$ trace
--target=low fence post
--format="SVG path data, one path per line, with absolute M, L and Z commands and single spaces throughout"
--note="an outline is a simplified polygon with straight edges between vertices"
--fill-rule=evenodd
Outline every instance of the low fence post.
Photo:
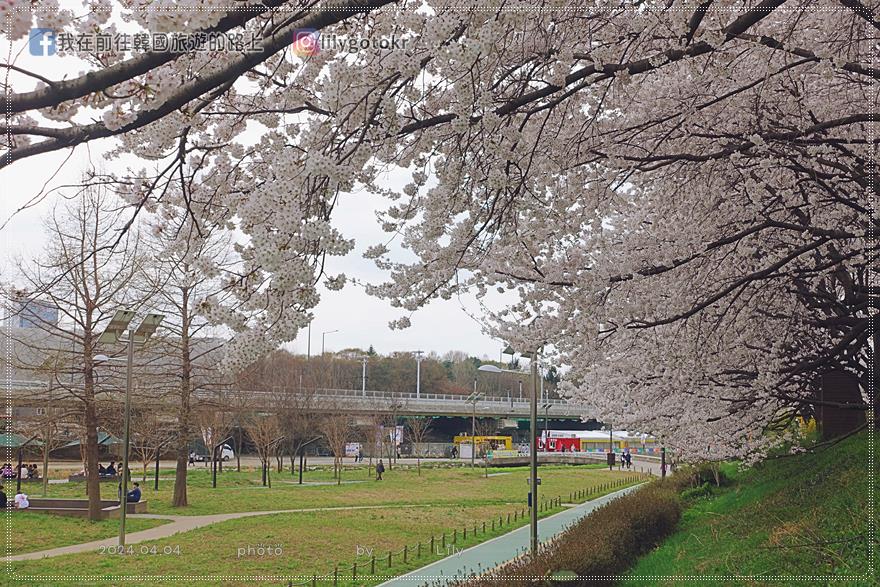
M 463 529 L 463 540 L 467 541 L 467 528 L 466 525 Z
M 371 556 L 370 569 L 370 573 L 371 575 L 375 575 L 375 560 L 376 562 L 375 555 Z
M 392 553 L 389 549 L 388 556 L 388 568 L 390 569 L 392 565 Z
M 317 581 L 316 575 L 313 574 L 312 583 L 311 582 L 312 587 L 316 587 L 316 579 Z
M 352 576 L 352 580 L 355 581 L 357 577 L 357 562 L 356 560 L 353 564 Z
M 333 581 L 334 587 L 338 584 L 338 565 L 336 565 L 336 566 L 334 569 L 334 576 Z
M 456 544 L 457 542 L 457 529 L 454 529 L 453 532 L 453 544 Z
M 442 535 L 442 549 L 445 550 L 446 548 L 446 538 L 445 531 Z
M 420 541 L 419 540 L 417 547 L 417 559 L 421 557 L 421 548 L 422 546 Z
M 404 546 L 403 555 L 403 561 L 405 565 L 407 562 L 408 545 L 406 545 Z
M 434 537 L 433 535 L 431 536 L 430 545 L 431 555 L 433 556 L 435 549 L 434 541 Z

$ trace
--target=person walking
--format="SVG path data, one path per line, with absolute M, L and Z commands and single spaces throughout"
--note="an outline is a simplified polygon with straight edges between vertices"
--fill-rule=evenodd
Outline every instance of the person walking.
M 377 478 L 376 480 L 382 480 L 382 474 L 384 473 L 385 469 L 384 465 L 382 460 L 380 459 L 376 466 Z
M 615 464 L 616 456 L 614 452 L 609 450 L 607 454 L 607 462 L 610 471 L 613 471 L 613 468 Z

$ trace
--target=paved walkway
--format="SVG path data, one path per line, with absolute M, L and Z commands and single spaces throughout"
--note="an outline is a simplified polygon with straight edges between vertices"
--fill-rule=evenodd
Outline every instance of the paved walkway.
M 530 538 L 529 526 L 526 525 L 511 532 L 453 554 L 441 560 L 381 584 L 380 587 L 413 587 L 413 585 L 444 584 L 456 577 L 485 572 L 518 556 L 528 550 Z M 636 489 L 639 486 L 632 486 L 584 503 L 540 520 L 538 524 L 538 541 L 544 542 L 556 536 L 578 520 L 609 501 Z
M 276 514 L 359 510 L 428 507 L 432 507 L 437 504 L 403 504 L 401 505 L 380 505 L 307 508 L 267 511 L 243 512 L 196 516 L 182 516 L 158 514 L 129 514 L 126 519 L 156 519 L 171 520 L 170 523 L 146 530 L 131 533 L 126 536 L 126 546 L 146 541 L 164 538 L 180 533 L 217 523 L 240 518 Z M 84 552 L 95 552 L 102 547 L 117 546 L 118 536 L 95 541 L 16 555 L 9 557 L 11 561 L 31 560 Z

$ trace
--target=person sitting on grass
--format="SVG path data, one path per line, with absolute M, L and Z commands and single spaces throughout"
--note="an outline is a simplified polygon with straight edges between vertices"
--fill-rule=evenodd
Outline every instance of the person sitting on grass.
M 29 503 L 27 494 L 22 493 L 18 493 L 15 497 L 15 504 L 18 509 L 25 509 L 29 507 Z
M 382 480 L 382 474 L 383 474 L 385 470 L 384 465 L 382 460 L 380 459 L 376 466 L 377 478 L 376 480 Z
M 127 497 L 127 501 L 130 503 L 136 503 L 140 501 L 141 497 L 141 491 L 138 482 L 135 482 L 132 490 L 128 492 Z
M 109 477 L 111 477 L 116 476 L 117 472 L 115 466 L 115 462 L 111 461 L 107 468 L 105 470 L 105 475 Z
M 5 493 L 4 488 L 1 484 L 0 487 L 0 510 L 4 510 L 7 506 L 7 496 Z

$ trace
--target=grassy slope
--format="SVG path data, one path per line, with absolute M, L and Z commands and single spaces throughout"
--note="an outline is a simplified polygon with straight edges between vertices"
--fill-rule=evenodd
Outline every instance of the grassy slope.
M 874 503 L 869 504 L 869 480 L 877 497 L 876 438 L 871 452 L 867 433 L 863 433 L 815 453 L 773 459 L 736 475 L 732 486 L 716 491 L 716 495 L 698 500 L 685 513 L 677 531 L 656 550 L 639 561 L 629 575 L 629 582 L 640 580 L 652 584 L 672 584 L 671 576 L 691 576 L 713 581 L 739 576 L 742 583 L 759 584 L 764 582 L 795 583 L 795 576 L 804 576 L 798 583 L 809 582 L 806 576 L 864 577 L 862 584 L 871 584 L 868 575 L 870 518 L 876 511 Z M 874 476 L 871 480 L 868 471 L 872 460 Z

